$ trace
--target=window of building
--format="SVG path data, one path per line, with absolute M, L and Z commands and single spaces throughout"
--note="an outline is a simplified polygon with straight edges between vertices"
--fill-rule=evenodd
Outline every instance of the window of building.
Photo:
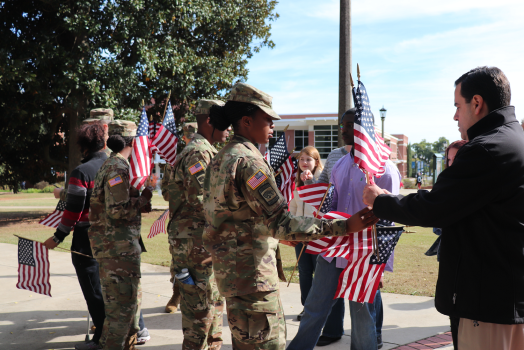
M 338 148 L 338 125 L 326 125 L 322 126 L 314 126 L 314 132 L 315 146 L 318 150 L 320 154 L 321 158 L 326 159 L 329 154 L 333 149 Z
M 299 151 L 303 149 L 304 147 L 308 146 L 308 130 L 296 130 L 294 131 L 295 143 L 295 151 Z

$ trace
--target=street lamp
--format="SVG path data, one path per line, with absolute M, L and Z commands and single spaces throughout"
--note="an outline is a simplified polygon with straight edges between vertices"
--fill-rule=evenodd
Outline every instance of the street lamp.
M 387 110 L 383 107 L 378 111 L 380 112 L 380 116 L 382 123 L 382 138 L 384 138 L 384 123 L 386 115 Z

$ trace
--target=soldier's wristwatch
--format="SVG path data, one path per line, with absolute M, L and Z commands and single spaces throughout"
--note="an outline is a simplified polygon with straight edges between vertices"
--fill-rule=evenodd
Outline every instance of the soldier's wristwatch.
M 53 238 L 53 240 L 56 244 L 60 244 L 61 242 L 59 238 L 55 236 L 51 237 Z

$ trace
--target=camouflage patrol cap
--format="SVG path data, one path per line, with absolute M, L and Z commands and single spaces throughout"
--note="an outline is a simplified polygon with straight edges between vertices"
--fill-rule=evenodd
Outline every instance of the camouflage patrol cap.
M 115 121 L 111 121 L 108 125 L 108 132 L 109 136 L 116 134 L 119 134 L 125 137 L 132 136 L 136 136 L 137 131 L 137 127 L 135 123 L 131 121 L 123 120 L 113 120 Z
M 197 104 L 194 114 L 197 115 L 201 114 L 205 115 L 209 115 L 211 106 L 214 105 L 222 106 L 226 103 L 222 102 L 224 101 L 216 100 L 200 99 Z
M 108 108 L 98 108 L 90 111 L 90 117 L 86 119 L 81 123 L 86 124 L 91 124 L 97 121 L 100 121 L 105 124 L 109 124 L 109 122 L 113 121 L 113 110 Z
M 237 83 L 232 89 L 228 101 L 246 102 L 253 104 L 259 107 L 266 113 L 271 116 L 273 120 L 279 120 L 281 119 L 277 113 L 272 109 L 272 97 L 264 92 L 250 85 L 243 83 Z
M 194 133 L 197 131 L 198 127 L 197 128 L 197 123 L 185 123 L 183 127 L 183 132 L 185 137 L 189 138 L 193 138 L 194 137 Z

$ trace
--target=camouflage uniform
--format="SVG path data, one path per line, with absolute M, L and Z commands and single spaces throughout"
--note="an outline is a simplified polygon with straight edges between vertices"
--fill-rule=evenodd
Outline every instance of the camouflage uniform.
M 95 122 L 101 121 L 103 123 L 107 124 L 113 120 L 113 110 L 109 109 L 97 108 L 99 109 L 94 109 L 90 111 L 90 118 L 83 120 L 81 124 L 91 124 Z M 67 190 L 64 188 L 62 188 L 59 195 L 60 200 L 67 202 Z M 111 154 L 111 150 L 107 146 L 102 150 L 109 158 Z
M 101 343 L 105 350 L 122 349 L 127 338 L 139 331 L 138 322 L 140 311 L 141 292 L 140 283 L 140 254 L 142 250 L 139 243 L 141 223 L 141 208 L 150 203 L 144 197 L 138 196 L 138 191 L 130 187 L 129 180 L 129 161 L 117 153 L 113 153 L 102 166 L 96 175 L 89 216 L 91 226 L 88 231 L 93 255 L 99 263 L 100 280 L 104 299 L 106 316 L 101 339 Z M 125 136 L 136 136 L 136 126 L 133 122 L 116 121 L 109 124 L 110 134 L 119 133 Z
M 197 123 L 185 123 L 183 127 L 183 133 L 186 138 L 191 139 L 192 139 L 197 131 Z M 209 114 L 208 112 L 207 114 Z
M 346 220 L 323 220 L 310 217 L 295 217 L 288 212 L 286 202 L 277 188 L 272 170 L 255 145 L 242 136 L 235 135 L 231 141 L 214 157 L 207 169 L 204 184 L 204 211 L 207 223 L 203 238 L 205 248 L 211 252 L 215 276 L 220 293 L 226 297 L 227 311 L 234 349 L 284 349 L 286 344 L 286 329 L 283 310 L 280 299 L 276 254 L 279 239 L 295 241 L 315 240 L 324 236 L 341 236 L 346 234 Z M 233 89 L 230 100 L 254 103 L 275 119 L 279 118 L 271 108 L 271 97 L 247 84 L 239 83 Z
M 218 151 L 201 134 L 194 134 L 192 140 L 178 156 L 171 174 L 168 187 L 170 202 L 170 209 L 174 213 L 168 225 L 168 237 L 172 254 L 172 266 L 175 273 L 180 273 L 183 268 L 187 268 L 196 285 L 183 284 L 176 279 L 182 298 L 180 305 L 183 317 L 182 322 L 184 337 L 182 348 L 186 350 L 201 349 L 218 349 L 222 346 L 223 299 L 218 292 L 214 278 L 210 254 L 203 248 L 202 235 L 205 224 L 202 202 L 202 190 L 206 167 Z M 208 102 L 200 100 L 199 106 Z

